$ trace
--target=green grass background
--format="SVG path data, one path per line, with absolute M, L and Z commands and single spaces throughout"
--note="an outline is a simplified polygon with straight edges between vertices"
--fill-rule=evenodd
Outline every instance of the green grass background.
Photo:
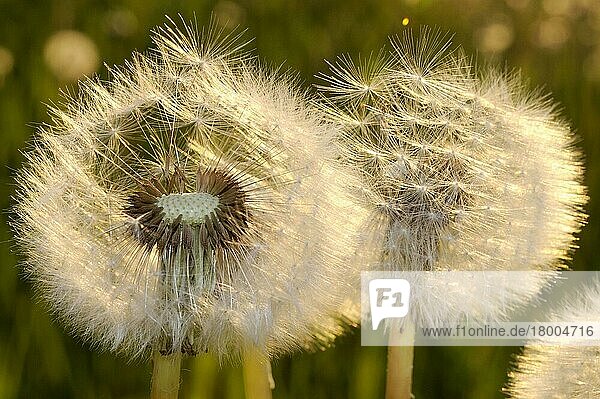
M 324 58 L 332 59 L 342 52 L 366 54 L 387 42 L 387 36 L 403 32 L 402 18 L 410 18 L 408 26 L 433 25 L 455 33 L 454 40 L 480 61 L 521 69 L 533 86 L 544 86 L 562 106 L 562 111 L 577 132 L 586 157 L 586 181 L 590 192 L 589 224 L 580 235 L 580 244 L 571 266 L 578 270 L 593 270 L 600 226 L 596 221 L 600 186 L 596 183 L 600 165 L 600 111 L 600 3 L 594 0 L 422 0 L 400 1 L 330 0 L 169 1 L 129 0 L 120 1 L 30 0 L 0 0 L 0 46 L 10 50 L 15 61 L 12 70 L 0 79 L 0 208 L 8 209 L 14 189 L 13 176 L 23 159 L 19 151 L 25 148 L 38 123 L 49 121 L 44 103 L 59 99 L 59 88 L 76 89 L 76 84 L 58 80 L 43 59 L 43 45 L 53 32 L 70 28 L 85 33 L 95 42 L 101 59 L 108 64 L 121 64 L 134 49 L 144 50 L 150 46 L 149 29 L 165 22 L 164 16 L 180 13 L 189 19 L 195 14 L 200 26 L 208 22 L 211 13 L 247 28 L 259 55 L 276 65 L 283 64 L 298 71 L 307 88 L 316 81 L 313 74 L 325 69 Z M 58 326 L 33 297 L 30 284 L 19 278 L 18 260 L 7 223 L 10 213 L 5 211 L 0 229 L 0 398 L 146 398 L 150 379 L 150 365 L 93 352 Z M 382 398 L 385 378 L 385 348 L 361 347 L 358 331 L 339 339 L 333 348 L 323 352 L 283 358 L 274 362 L 275 398 Z M 417 398 L 500 398 L 508 366 L 518 348 L 416 348 L 413 390 Z M 220 371 L 214 359 L 200 358 L 185 361 L 181 398 L 242 398 L 241 369 L 227 366 Z M 493 54 L 485 51 L 484 34 L 486 27 L 499 22 L 511 28 L 513 39 L 505 51 Z M 550 48 L 539 45 L 538 35 L 553 27 L 563 33 L 563 43 Z M 128 34 L 117 34 L 110 22 L 118 12 L 131 17 Z M 106 77 L 103 66 L 97 72 Z

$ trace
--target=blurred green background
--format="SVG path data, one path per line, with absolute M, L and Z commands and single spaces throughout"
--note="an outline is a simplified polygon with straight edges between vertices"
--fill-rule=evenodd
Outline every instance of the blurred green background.
M 388 36 L 422 24 L 438 26 L 456 34 L 454 39 L 479 61 L 521 69 L 533 86 L 544 86 L 562 106 L 562 112 L 578 133 L 586 158 L 590 221 L 580 236 L 580 249 L 575 252 L 572 266 L 578 270 L 594 270 L 593 253 L 599 240 L 600 226 L 595 219 L 599 205 L 600 138 L 597 133 L 600 119 L 600 4 L 598 0 L 368 0 L 181 1 L 159 2 L 136 0 L 121 1 L 81 0 L 26 1 L 0 0 L 0 149 L 1 209 L 8 209 L 14 189 L 13 176 L 23 159 L 20 153 L 38 124 L 49 121 L 44 103 L 60 100 L 59 89 L 76 90 L 76 80 L 84 74 L 107 75 L 102 63 L 121 64 L 134 49 L 142 51 L 150 46 L 149 30 L 165 21 L 164 14 L 175 16 L 179 12 L 188 20 L 195 14 L 199 25 L 207 24 L 211 13 L 228 25 L 247 27 L 261 58 L 298 70 L 307 88 L 316 81 L 313 76 L 325 67 L 323 58 L 332 59 L 343 51 L 355 55 L 376 50 L 387 42 Z M 44 310 L 44 305 L 32 299 L 31 286 L 20 278 L 8 223 L 10 212 L 5 211 L 0 230 L 0 398 L 146 398 L 151 372 L 149 364 L 127 362 L 108 354 L 98 354 L 65 333 Z M 338 340 L 332 349 L 315 354 L 301 354 L 275 361 L 273 373 L 277 384 L 274 398 L 382 398 L 385 378 L 385 348 L 362 348 L 358 331 Z M 416 348 L 414 388 L 415 398 L 500 398 L 507 368 L 518 348 L 455 348 Z M 242 398 L 241 369 L 226 367 L 220 373 L 214 358 L 187 359 L 182 371 L 181 398 Z

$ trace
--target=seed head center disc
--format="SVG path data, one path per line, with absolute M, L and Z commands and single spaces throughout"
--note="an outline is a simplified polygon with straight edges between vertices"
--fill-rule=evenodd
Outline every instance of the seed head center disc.
M 163 210 L 165 221 L 172 222 L 181 215 L 181 221 L 191 224 L 199 224 L 203 222 L 205 218 L 218 208 L 219 204 L 219 198 L 208 193 L 202 192 L 197 192 L 193 193 L 174 193 L 166 195 L 162 195 L 157 201 L 157 205 Z

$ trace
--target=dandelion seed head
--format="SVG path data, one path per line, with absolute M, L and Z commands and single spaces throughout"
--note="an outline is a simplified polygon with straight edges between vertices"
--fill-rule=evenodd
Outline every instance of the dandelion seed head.
M 320 75 L 327 85 L 318 87 L 328 96 L 324 107 L 330 118 L 343 128 L 338 140 L 342 161 L 363 176 L 356 193 L 371 212 L 370 223 L 364 228 L 370 238 L 364 245 L 379 253 L 379 260 L 369 266 L 374 270 L 428 271 L 433 270 L 553 270 L 563 265 L 574 245 L 574 234 L 579 231 L 585 219 L 582 208 L 587 199 L 582 182 L 583 170 L 580 153 L 573 145 L 573 136 L 568 126 L 558 117 L 552 104 L 547 98 L 525 88 L 518 75 L 493 71 L 477 72 L 459 48 L 453 48 L 448 36 L 424 28 L 418 37 L 408 30 L 402 37 L 392 39 L 392 50 L 388 53 L 382 50 L 376 60 L 358 61 L 356 65 L 346 55 L 330 65 L 330 74 Z M 516 303 L 524 301 L 536 292 L 519 283 L 523 291 L 509 289 L 510 295 L 498 295 L 498 302 L 485 307 L 484 316 L 495 308 L 501 313 Z M 423 318 L 434 319 L 454 314 L 455 307 L 441 302 L 423 309 Z M 378 81 L 376 96 L 358 95 L 364 81 Z M 475 295 L 460 305 L 482 310 Z M 507 285 L 498 283 L 496 289 L 506 289 Z M 531 287 L 543 287 L 541 282 Z
M 517 357 L 513 370 L 509 372 L 509 382 L 504 390 L 508 397 L 522 399 L 549 398 L 565 398 L 573 399 L 597 397 L 600 393 L 600 378 L 597 371 L 600 364 L 600 348 L 592 346 L 574 346 L 562 345 L 558 346 L 538 345 L 533 341 L 524 347 L 523 352 Z M 572 298 L 553 314 L 552 319 L 558 322 L 570 321 L 584 323 L 596 323 L 600 317 L 600 292 L 597 280 L 583 290 L 575 294 Z
M 137 357 L 156 349 L 164 353 L 182 352 L 189 355 L 205 351 L 234 360 L 248 344 L 256 345 L 273 357 L 315 343 L 320 346 L 343 330 L 334 318 L 355 275 L 347 270 L 348 248 L 352 248 L 364 210 L 348 199 L 346 187 L 357 179 L 333 162 L 329 141 L 335 129 L 296 87 L 291 78 L 268 71 L 244 51 L 240 37 L 211 27 L 200 32 L 187 25 L 180 29 L 172 21 L 154 33 L 155 49 L 149 54 L 136 54 L 123 66 L 110 68 L 111 81 L 82 80 L 79 93 L 52 109 L 53 126 L 41 130 L 18 181 L 20 186 L 16 209 L 18 238 L 27 258 L 26 270 L 51 308 L 72 333 L 101 348 Z M 346 220 L 337 220 L 340 213 L 348 216 Z

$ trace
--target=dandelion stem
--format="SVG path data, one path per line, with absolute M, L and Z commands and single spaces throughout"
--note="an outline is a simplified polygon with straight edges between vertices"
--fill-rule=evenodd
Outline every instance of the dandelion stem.
M 272 390 L 274 387 L 274 381 L 272 377 L 270 362 L 266 356 L 255 347 L 249 347 L 244 354 L 243 365 L 243 371 L 246 399 L 270 399 L 272 396 Z
M 391 327 L 388 339 L 388 355 L 387 362 L 386 399 L 409 399 L 413 398 L 411 391 L 413 366 L 414 341 L 415 325 L 407 319 L 401 330 Z
M 190 386 L 186 397 L 197 399 L 209 399 L 217 396 L 217 382 L 219 370 L 219 364 L 216 358 L 210 354 L 199 354 L 191 359 L 191 371 L 189 380 Z
M 180 380 L 181 353 L 176 353 L 171 355 L 163 356 L 159 352 L 155 352 L 153 360 L 153 369 L 151 393 L 151 399 L 176 399 L 178 395 Z

